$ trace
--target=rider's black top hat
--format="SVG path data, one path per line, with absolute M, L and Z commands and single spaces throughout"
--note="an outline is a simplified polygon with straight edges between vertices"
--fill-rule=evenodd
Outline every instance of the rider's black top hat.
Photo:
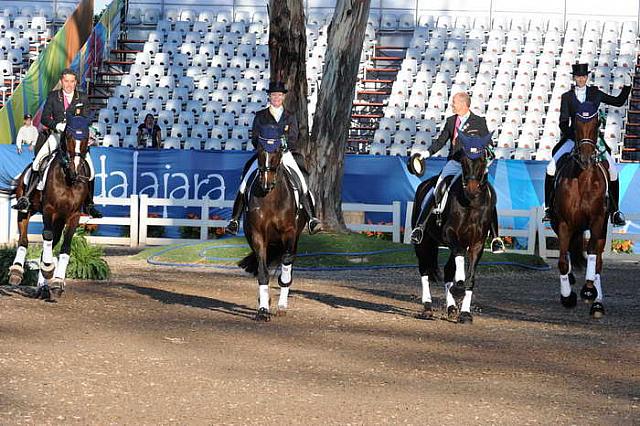
M 576 63 L 572 65 L 572 75 L 575 76 L 587 76 L 589 73 L 588 64 L 584 63 Z
M 285 86 L 284 82 L 278 81 L 271 81 L 269 84 L 269 89 L 268 87 L 267 93 L 271 93 L 275 92 L 286 93 L 288 92 Z

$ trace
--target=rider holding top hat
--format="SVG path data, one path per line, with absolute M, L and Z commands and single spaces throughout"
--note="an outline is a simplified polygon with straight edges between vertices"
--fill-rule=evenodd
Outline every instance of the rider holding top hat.
M 76 89 L 77 83 L 77 76 L 72 70 L 67 68 L 61 72 L 60 81 L 61 89 L 50 92 L 45 103 L 42 113 L 41 123 L 52 131 L 41 147 L 36 146 L 36 155 L 31 167 L 31 174 L 28 185 L 22 197 L 18 199 L 14 208 L 23 211 L 28 210 L 30 203 L 30 197 L 40 179 L 41 168 L 43 164 L 43 160 L 56 150 L 59 146 L 66 127 L 67 114 L 88 116 L 90 111 L 89 98 L 83 93 Z M 85 158 L 90 169 L 89 193 L 85 205 L 86 212 L 93 217 L 98 218 L 103 216 L 95 207 L 93 202 L 94 182 L 95 173 L 91 159 L 88 153 Z
M 269 107 L 257 112 L 254 119 L 252 129 L 252 144 L 256 149 L 260 138 L 270 139 L 275 137 L 283 139 L 286 147 L 282 157 L 282 161 L 290 181 L 295 188 L 302 190 L 301 202 L 309 218 L 308 227 L 311 234 L 319 231 L 321 227 L 320 221 L 316 218 L 314 200 L 306 182 L 302 169 L 304 164 L 302 156 L 296 151 L 299 132 L 298 124 L 295 115 L 285 109 L 283 105 L 287 90 L 283 82 L 270 82 L 267 92 L 269 96 Z M 248 162 L 244 169 L 239 190 L 234 202 L 232 217 L 226 229 L 226 233 L 235 234 L 239 231 L 239 220 L 245 205 L 245 193 L 248 179 L 257 168 L 257 155 L 254 155 Z
M 570 153 L 574 147 L 574 118 L 580 104 L 587 102 L 593 103 L 597 109 L 601 103 L 617 107 L 624 105 L 631 91 L 631 74 L 625 74 L 624 86 L 618 96 L 610 96 L 594 86 L 587 85 L 589 71 L 588 64 L 575 63 L 572 67 L 572 74 L 576 85 L 561 96 L 561 106 L 559 126 L 561 131 L 561 140 L 554 149 L 554 154 L 547 167 L 547 173 L 545 179 L 545 215 L 542 221 L 549 221 L 551 214 L 551 203 L 553 195 L 555 174 L 557 161 L 565 154 Z M 619 202 L 619 183 L 616 165 L 610 153 L 610 149 L 608 146 L 605 155 L 609 166 L 610 184 L 610 198 L 613 204 L 611 221 L 614 226 L 624 226 L 626 222 L 623 214 L 618 210 Z

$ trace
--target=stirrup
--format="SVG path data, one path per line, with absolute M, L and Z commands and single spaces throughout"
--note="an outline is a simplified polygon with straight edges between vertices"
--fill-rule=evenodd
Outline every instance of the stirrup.
M 550 207 L 546 207 L 544 211 L 544 215 L 542 219 L 542 222 L 550 222 L 551 220 L 551 209 Z
M 500 254 L 505 252 L 505 246 L 503 240 L 499 237 L 495 237 L 491 242 L 491 252 L 494 254 Z
M 626 220 L 623 213 L 618 210 L 611 214 L 611 223 L 615 226 L 619 227 L 620 226 L 625 226 L 626 224 Z
M 314 217 L 313 217 L 309 220 L 308 225 L 308 229 L 310 234 L 314 234 L 320 231 L 321 231 L 322 228 L 320 220 Z
M 225 233 L 232 235 L 237 235 L 237 234 L 239 230 L 239 220 L 235 219 L 232 218 L 225 229 Z
M 412 230 L 410 237 L 410 242 L 415 245 L 417 245 L 421 243 L 423 238 L 423 232 L 422 227 L 418 226 Z

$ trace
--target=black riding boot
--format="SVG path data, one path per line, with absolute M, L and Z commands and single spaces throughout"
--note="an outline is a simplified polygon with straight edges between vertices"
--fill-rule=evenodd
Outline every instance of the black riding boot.
M 505 252 L 505 248 L 503 240 L 500 238 L 499 234 L 498 219 L 497 210 L 494 206 L 493 218 L 491 222 L 490 235 L 492 239 L 491 244 L 491 249 L 492 253 L 497 254 Z
M 239 191 L 236 196 L 234 203 L 232 212 L 232 216 L 226 228 L 225 229 L 225 233 L 232 235 L 236 235 L 239 230 L 239 220 L 243 210 L 244 210 L 244 194 Z
M 308 224 L 309 234 L 315 234 L 321 230 L 321 222 L 316 216 L 315 210 L 315 206 L 310 192 L 307 192 L 307 194 L 302 196 L 302 204 L 309 219 Z
M 101 218 L 103 217 L 102 213 L 98 210 L 96 208 L 93 201 L 94 193 L 95 181 L 90 179 L 89 184 L 89 192 L 85 204 L 85 210 L 87 214 L 93 218 Z
M 544 216 L 542 220 L 544 222 L 549 222 L 551 219 L 551 213 L 553 197 L 554 183 L 555 177 L 551 175 L 546 174 L 545 177 L 544 190 L 545 200 L 545 207 Z
M 25 191 L 21 197 L 17 201 L 13 208 L 20 211 L 25 211 L 29 209 L 30 205 L 30 198 L 38 183 L 40 179 L 40 172 L 32 169 L 31 174 L 28 185 Z
M 611 222 L 615 226 L 626 226 L 626 221 L 624 215 L 619 210 L 619 179 L 614 181 L 610 181 L 610 194 Z

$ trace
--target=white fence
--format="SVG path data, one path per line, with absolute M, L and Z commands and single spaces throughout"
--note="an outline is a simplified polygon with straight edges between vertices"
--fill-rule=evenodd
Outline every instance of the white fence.
M 82 218 L 81 223 L 101 225 L 117 225 L 129 228 L 129 236 L 88 236 L 89 241 L 93 243 L 119 245 L 127 245 L 131 247 L 166 244 L 207 240 L 210 228 L 226 227 L 228 221 L 224 219 L 209 219 L 210 208 L 231 208 L 234 202 L 230 200 L 210 200 L 206 198 L 199 200 L 177 200 L 134 195 L 129 198 L 95 198 L 96 204 L 104 206 L 129 206 L 127 217 L 106 217 L 99 219 Z M 519 242 L 527 241 L 526 248 L 509 249 L 510 252 L 533 254 L 537 251 L 541 257 L 558 257 L 558 251 L 547 247 L 547 237 L 556 237 L 549 225 L 542 223 L 543 209 L 539 207 L 528 210 L 498 210 L 500 218 L 528 219 L 526 225 L 511 228 L 503 227 L 499 229 L 499 235 L 520 238 Z M 343 212 L 382 213 L 390 213 L 392 217 L 391 223 L 380 224 L 362 223 L 351 223 L 346 226 L 354 232 L 378 232 L 391 233 L 394 242 L 402 242 L 401 227 L 401 203 L 397 201 L 388 205 L 343 203 Z M 9 207 L 16 201 L 0 195 L 0 240 L 0 244 L 14 243 L 18 240 L 17 212 Z M 617 239 L 632 240 L 636 248 L 640 247 L 640 213 L 626 214 L 629 225 L 625 228 L 613 228 L 610 224 L 608 228 L 605 256 L 612 256 L 611 241 Z M 151 237 L 148 230 L 153 226 L 179 226 L 199 228 L 199 238 L 191 239 Z M 150 216 L 150 207 L 196 207 L 200 209 L 200 218 L 171 218 Z M 409 243 L 410 236 L 413 202 L 407 202 L 404 224 L 404 243 Z M 41 234 L 29 234 L 30 241 L 41 241 Z M 36 215 L 30 220 L 35 223 L 42 222 L 41 215 Z M 640 256 L 637 252 L 634 257 Z

